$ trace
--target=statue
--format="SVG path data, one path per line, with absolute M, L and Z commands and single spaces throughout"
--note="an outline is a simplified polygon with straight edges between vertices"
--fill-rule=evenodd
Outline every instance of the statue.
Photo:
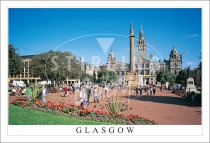
M 191 77 L 191 73 L 190 66 L 188 66 L 187 72 L 187 76 L 188 78 Z
M 152 61 L 153 57 L 153 54 L 150 54 L 149 59 L 150 57 L 150 61 Z

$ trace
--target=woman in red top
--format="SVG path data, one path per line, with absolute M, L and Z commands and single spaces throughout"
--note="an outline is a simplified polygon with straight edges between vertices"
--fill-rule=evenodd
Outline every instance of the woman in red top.
M 66 85 L 64 88 L 64 95 L 65 97 L 68 96 L 68 87 Z

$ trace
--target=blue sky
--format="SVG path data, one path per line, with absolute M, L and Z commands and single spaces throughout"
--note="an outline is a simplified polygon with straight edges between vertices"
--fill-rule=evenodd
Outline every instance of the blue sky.
M 147 48 L 147 56 L 151 53 L 158 59 L 162 59 L 163 58 L 168 59 L 171 50 L 174 44 L 179 53 L 187 52 L 188 53 L 183 55 L 183 67 L 189 66 L 196 67 L 199 63 L 200 59 L 199 59 L 201 51 L 201 9 L 190 8 L 182 9 L 178 8 L 170 9 L 160 9 L 138 8 L 134 9 L 126 8 L 120 8 L 108 9 L 110 8 L 98 9 L 64 8 L 60 9 L 46 8 L 24 8 L 9 8 L 9 43 L 14 45 L 17 48 L 20 55 L 36 54 L 53 50 L 70 51 L 78 57 L 84 57 L 87 62 L 91 63 L 92 59 L 91 56 L 98 56 L 101 60 L 101 64 L 105 64 L 107 56 L 111 49 L 112 49 L 116 56 L 118 61 L 120 61 L 121 57 L 125 57 L 126 62 L 128 62 L 129 56 L 129 28 L 131 21 L 133 24 L 136 41 L 135 42 L 135 49 L 139 34 L 140 26 L 142 25 L 146 41 L 148 45 Z M 113 38 L 115 39 L 106 53 L 102 49 L 96 39 L 97 38 Z M 68 40 L 70 41 L 59 47 L 57 46 Z

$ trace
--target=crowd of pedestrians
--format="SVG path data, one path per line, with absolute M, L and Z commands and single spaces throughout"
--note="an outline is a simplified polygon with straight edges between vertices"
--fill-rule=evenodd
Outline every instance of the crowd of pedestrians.
M 140 95 L 138 96 L 142 96 L 144 90 L 145 94 L 145 95 L 150 96 L 155 96 L 156 94 L 157 86 L 155 85 L 142 85 L 144 86 L 141 85 L 136 87 L 135 86 L 135 90 L 136 96 Z M 161 92 L 163 92 L 165 88 L 163 85 L 159 85 L 161 86 L 158 86 Z

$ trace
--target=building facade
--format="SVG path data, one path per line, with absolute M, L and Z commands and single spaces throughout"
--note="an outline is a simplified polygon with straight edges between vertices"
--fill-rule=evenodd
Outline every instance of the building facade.
M 141 84 L 156 83 L 156 78 L 159 71 L 164 70 L 165 70 L 166 66 L 165 65 L 166 63 L 162 61 L 154 61 L 153 58 L 153 54 L 151 53 L 150 52 L 149 59 L 147 59 L 147 46 L 142 27 L 142 25 L 139 32 L 139 37 L 137 43 L 137 57 L 135 62 L 136 72 L 137 72 L 142 76 Z
M 113 51 L 111 50 L 109 54 L 108 55 L 107 60 L 105 65 L 101 66 L 101 69 L 105 69 L 109 71 L 114 71 L 116 74 L 117 78 L 117 82 L 120 84 L 124 84 L 125 80 L 126 73 L 129 69 L 129 64 L 125 63 L 124 61 L 116 62 L 116 57 Z
M 157 75 L 160 71 L 163 71 L 168 70 L 176 75 L 178 75 L 178 74 L 181 69 L 181 60 L 182 60 L 180 55 L 174 46 L 173 47 L 169 56 L 169 60 L 157 61 L 156 62 L 153 58 L 153 54 L 151 53 L 149 54 L 149 58 L 147 58 L 147 45 L 142 27 L 142 25 L 139 32 L 139 37 L 137 43 L 137 52 L 135 53 L 136 57 L 134 69 L 141 77 L 140 84 L 149 84 L 156 83 L 156 79 Z M 119 83 L 125 82 L 125 80 L 126 72 L 129 71 L 129 64 L 128 64 L 121 62 L 116 62 L 116 57 L 112 50 L 111 51 L 107 57 L 107 61 L 104 66 L 107 70 L 114 71 L 116 72 L 118 81 Z M 132 27 L 133 29 L 133 24 Z
M 180 70 L 181 70 L 181 57 L 177 50 L 176 49 L 174 45 L 173 48 L 171 51 L 169 59 L 169 68 L 170 72 L 176 74 L 174 75 L 178 75 Z

